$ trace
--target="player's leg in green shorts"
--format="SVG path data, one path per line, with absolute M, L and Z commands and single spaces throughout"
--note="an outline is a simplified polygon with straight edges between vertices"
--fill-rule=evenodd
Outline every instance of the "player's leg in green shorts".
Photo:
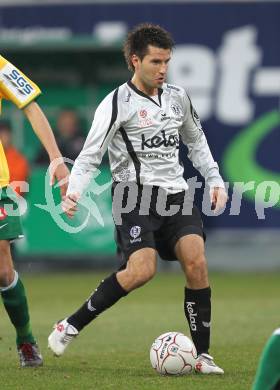
M 20 360 L 21 367 L 32 366 L 37 366 L 42 365 L 42 358 L 32 332 L 31 327 L 27 300 L 23 284 L 14 268 L 10 248 L 10 242 L 23 236 L 19 213 L 15 195 L 11 196 L 11 189 L 0 188 L 0 291 L 4 306 L 13 325 L 16 331 L 16 342 Z
M 253 390 L 280 390 L 280 328 L 274 331 L 274 332 L 267 342 L 262 353 L 256 375 L 255 380 L 253 387 Z

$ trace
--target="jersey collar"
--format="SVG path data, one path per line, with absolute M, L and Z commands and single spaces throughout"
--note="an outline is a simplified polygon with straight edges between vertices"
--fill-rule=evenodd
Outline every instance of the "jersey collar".
M 158 88 L 158 94 L 159 104 L 153 99 L 148 95 L 141 91 L 132 83 L 131 78 L 127 83 L 131 89 L 132 89 L 139 95 L 148 99 L 158 106 L 161 107 L 161 96 L 163 92 L 163 90 L 162 88 Z

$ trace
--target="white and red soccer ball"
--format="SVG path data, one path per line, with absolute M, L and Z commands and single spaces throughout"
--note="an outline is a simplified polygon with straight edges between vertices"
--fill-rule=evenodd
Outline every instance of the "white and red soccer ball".
M 191 373 L 195 366 L 197 355 L 196 349 L 192 341 L 188 337 L 181 333 L 177 332 L 168 332 L 159 336 L 153 343 L 150 350 L 150 360 L 153 368 L 159 373 L 163 375 L 183 375 Z

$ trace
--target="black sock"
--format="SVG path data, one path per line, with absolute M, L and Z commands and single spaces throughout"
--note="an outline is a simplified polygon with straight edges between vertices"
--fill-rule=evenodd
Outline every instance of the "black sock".
M 185 315 L 188 321 L 191 334 L 194 343 L 198 354 L 204 353 L 208 353 L 210 342 L 210 334 L 211 312 L 211 291 L 210 287 L 205 288 L 196 290 L 185 288 L 185 294 L 184 307 Z
M 93 320 L 100 314 L 108 308 L 115 304 L 119 299 L 128 294 L 121 286 L 117 280 L 115 272 L 107 278 L 103 280 L 97 288 L 82 306 L 72 315 L 66 320 L 72 325 L 79 331 L 81 330 L 88 324 Z

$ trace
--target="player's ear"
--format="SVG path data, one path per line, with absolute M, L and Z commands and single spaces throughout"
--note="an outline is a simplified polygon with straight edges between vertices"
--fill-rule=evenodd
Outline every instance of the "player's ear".
M 135 54 L 134 53 L 131 57 L 131 61 L 135 69 L 137 68 L 137 67 L 140 63 L 140 58 Z

